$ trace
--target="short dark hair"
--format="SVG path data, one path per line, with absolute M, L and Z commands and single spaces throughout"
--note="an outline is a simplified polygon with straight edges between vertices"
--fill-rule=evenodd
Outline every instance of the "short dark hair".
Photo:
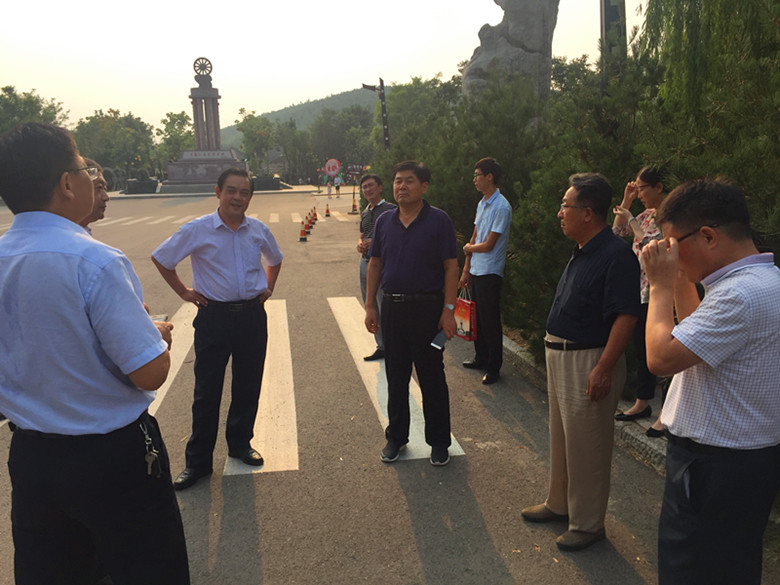
M 0 195 L 14 214 L 29 211 L 39 211 L 45 209 L 51 202 L 53 191 L 63 173 L 72 168 L 75 160 L 79 153 L 72 135 L 65 129 L 52 125 L 31 122 L 16 126 L 0 139 Z
M 417 178 L 422 183 L 430 183 L 431 177 L 431 172 L 425 164 L 412 160 L 408 160 L 396 164 L 392 170 L 392 177 L 394 182 L 396 174 L 401 171 L 412 171 Z
M 382 183 L 383 184 L 381 179 L 378 175 L 374 174 L 366 174 L 361 177 L 359 183 L 360 187 L 366 181 L 372 179 L 374 179 L 377 184 L 377 185 L 382 186 Z
M 652 166 L 646 166 L 641 169 L 637 175 L 637 177 L 652 187 L 656 187 L 660 182 L 663 186 L 664 193 L 669 191 L 666 187 L 665 172 L 660 167 Z
M 580 173 L 569 176 L 569 185 L 575 189 L 577 203 L 590 208 L 600 217 L 606 222 L 607 214 L 611 207 L 613 192 L 611 185 L 607 179 L 602 175 L 597 173 Z
M 746 200 L 742 189 L 733 181 L 725 176 L 714 178 L 702 178 L 686 182 L 677 187 L 663 202 L 656 212 L 656 223 L 659 227 L 667 222 L 684 231 L 694 230 L 699 227 L 716 225 L 730 237 L 737 241 L 751 238 L 750 218 Z
M 98 162 L 93 159 L 85 157 L 83 157 L 86 165 L 89 166 L 93 166 L 97 168 L 99 173 L 103 175 L 103 168 Z
M 501 178 L 502 178 L 503 172 L 499 164 L 494 158 L 487 157 L 479 160 L 475 165 L 475 170 L 480 170 L 485 175 L 492 174 L 494 184 L 498 185 Z
M 225 182 L 229 176 L 239 176 L 248 179 L 250 188 L 250 193 L 253 193 L 254 189 L 254 183 L 252 178 L 249 173 L 245 170 L 237 167 L 233 167 L 222 172 L 217 181 L 217 186 L 221 191 L 223 187 Z

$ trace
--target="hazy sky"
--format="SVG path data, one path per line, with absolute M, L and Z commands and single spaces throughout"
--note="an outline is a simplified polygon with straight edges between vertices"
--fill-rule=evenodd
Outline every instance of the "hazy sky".
M 98 109 L 130 112 L 156 127 L 167 112 L 191 111 L 189 89 L 196 86 L 192 62 L 204 55 L 213 63 L 213 84 L 220 90 L 220 126 L 232 125 L 242 107 L 259 114 L 360 87 L 362 83 L 376 84 L 381 76 L 387 84 L 408 82 L 413 75 L 428 79 L 440 72 L 446 80 L 456 73 L 458 63 L 469 59 L 479 43 L 478 30 L 485 24 L 497 25 L 504 13 L 492 0 L 346 0 L 206 1 L 137 0 L 133 2 L 71 3 L 66 2 L 17 0 L 3 5 L 4 30 L 0 36 L 0 86 L 13 85 L 20 93 L 34 89 L 43 97 L 62 102 L 72 126 Z M 555 56 L 578 57 L 585 53 L 595 60 L 599 33 L 599 0 L 561 0 L 552 51 Z M 626 0 L 628 26 L 642 23 L 635 10 L 643 0 Z

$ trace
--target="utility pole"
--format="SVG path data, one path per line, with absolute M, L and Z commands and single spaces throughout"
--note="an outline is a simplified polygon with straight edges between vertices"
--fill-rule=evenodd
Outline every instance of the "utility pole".
M 390 145 L 389 137 L 388 122 L 386 104 L 384 83 L 382 77 L 379 80 L 379 86 L 362 84 L 363 88 L 377 93 L 378 97 L 380 98 L 382 115 L 382 121 L 384 137 L 384 144 L 386 149 L 389 149 Z

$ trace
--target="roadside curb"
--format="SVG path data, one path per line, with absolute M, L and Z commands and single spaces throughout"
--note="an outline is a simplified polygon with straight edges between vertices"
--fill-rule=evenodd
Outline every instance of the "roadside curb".
M 616 445 L 630 452 L 633 456 L 654 469 L 661 475 L 665 475 L 665 462 L 667 442 L 665 438 L 650 438 L 645 435 L 646 430 L 656 417 L 640 421 L 623 422 L 615 421 L 615 441 Z M 505 357 L 520 371 L 522 375 L 538 389 L 546 395 L 546 371 L 543 365 L 537 364 L 530 352 L 506 336 L 503 336 L 503 344 Z M 623 410 L 628 409 L 633 402 L 621 401 L 619 407 Z M 658 406 L 660 410 L 660 400 Z

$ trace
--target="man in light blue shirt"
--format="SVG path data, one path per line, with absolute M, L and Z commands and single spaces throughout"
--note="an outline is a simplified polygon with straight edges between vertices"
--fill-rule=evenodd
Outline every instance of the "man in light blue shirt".
M 473 235 L 464 248 L 466 258 L 459 284 L 460 289 L 471 284 L 476 308 L 476 325 L 475 356 L 473 360 L 464 362 L 463 366 L 470 369 L 477 369 L 486 371 L 481 383 L 490 385 L 498 380 L 503 359 L 503 336 L 500 307 L 500 296 L 512 214 L 511 206 L 497 188 L 502 175 L 502 169 L 494 158 L 483 158 L 476 163 L 474 171 L 474 185 L 483 196 L 478 205 Z
M 0 139 L 0 194 L 16 218 L 0 242 L 0 404 L 13 429 L 8 466 L 13 489 L 12 518 L 15 553 L 15 577 L 17 585 L 95 581 L 99 564 L 115 583 L 189 584 L 187 555 L 180 514 L 172 486 L 167 454 L 156 420 L 146 412 L 156 390 L 166 379 L 169 368 L 170 323 L 152 323 L 142 304 L 140 282 L 124 254 L 93 239 L 78 223 L 93 211 L 95 168 L 85 164 L 69 132 L 51 125 L 21 124 Z
M 195 375 L 192 432 L 185 451 L 186 467 L 173 483 L 176 490 L 184 490 L 212 472 L 213 451 L 216 441 L 225 368 L 232 356 L 232 380 L 231 403 L 227 418 L 226 438 L 229 456 L 253 466 L 264 465 L 263 456 L 249 445 L 253 435 L 267 346 L 267 319 L 264 303 L 271 296 L 280 271 L 283 255 L 268 227 L 257 219 L 246 217 L 245 212 L 252 198 L 253 183 L 245 170 L 234 168 L 226 171 L 218 178 L 216 193 L 219 203 L 217 211 L 186 223 L 153 252 L 152 260 L 167 283 L 183 299 L 199 307 L 194 323 Z M 192 264 L 193 284 L 189 289 L 176 273 L 176 265 L 189 255 Z

